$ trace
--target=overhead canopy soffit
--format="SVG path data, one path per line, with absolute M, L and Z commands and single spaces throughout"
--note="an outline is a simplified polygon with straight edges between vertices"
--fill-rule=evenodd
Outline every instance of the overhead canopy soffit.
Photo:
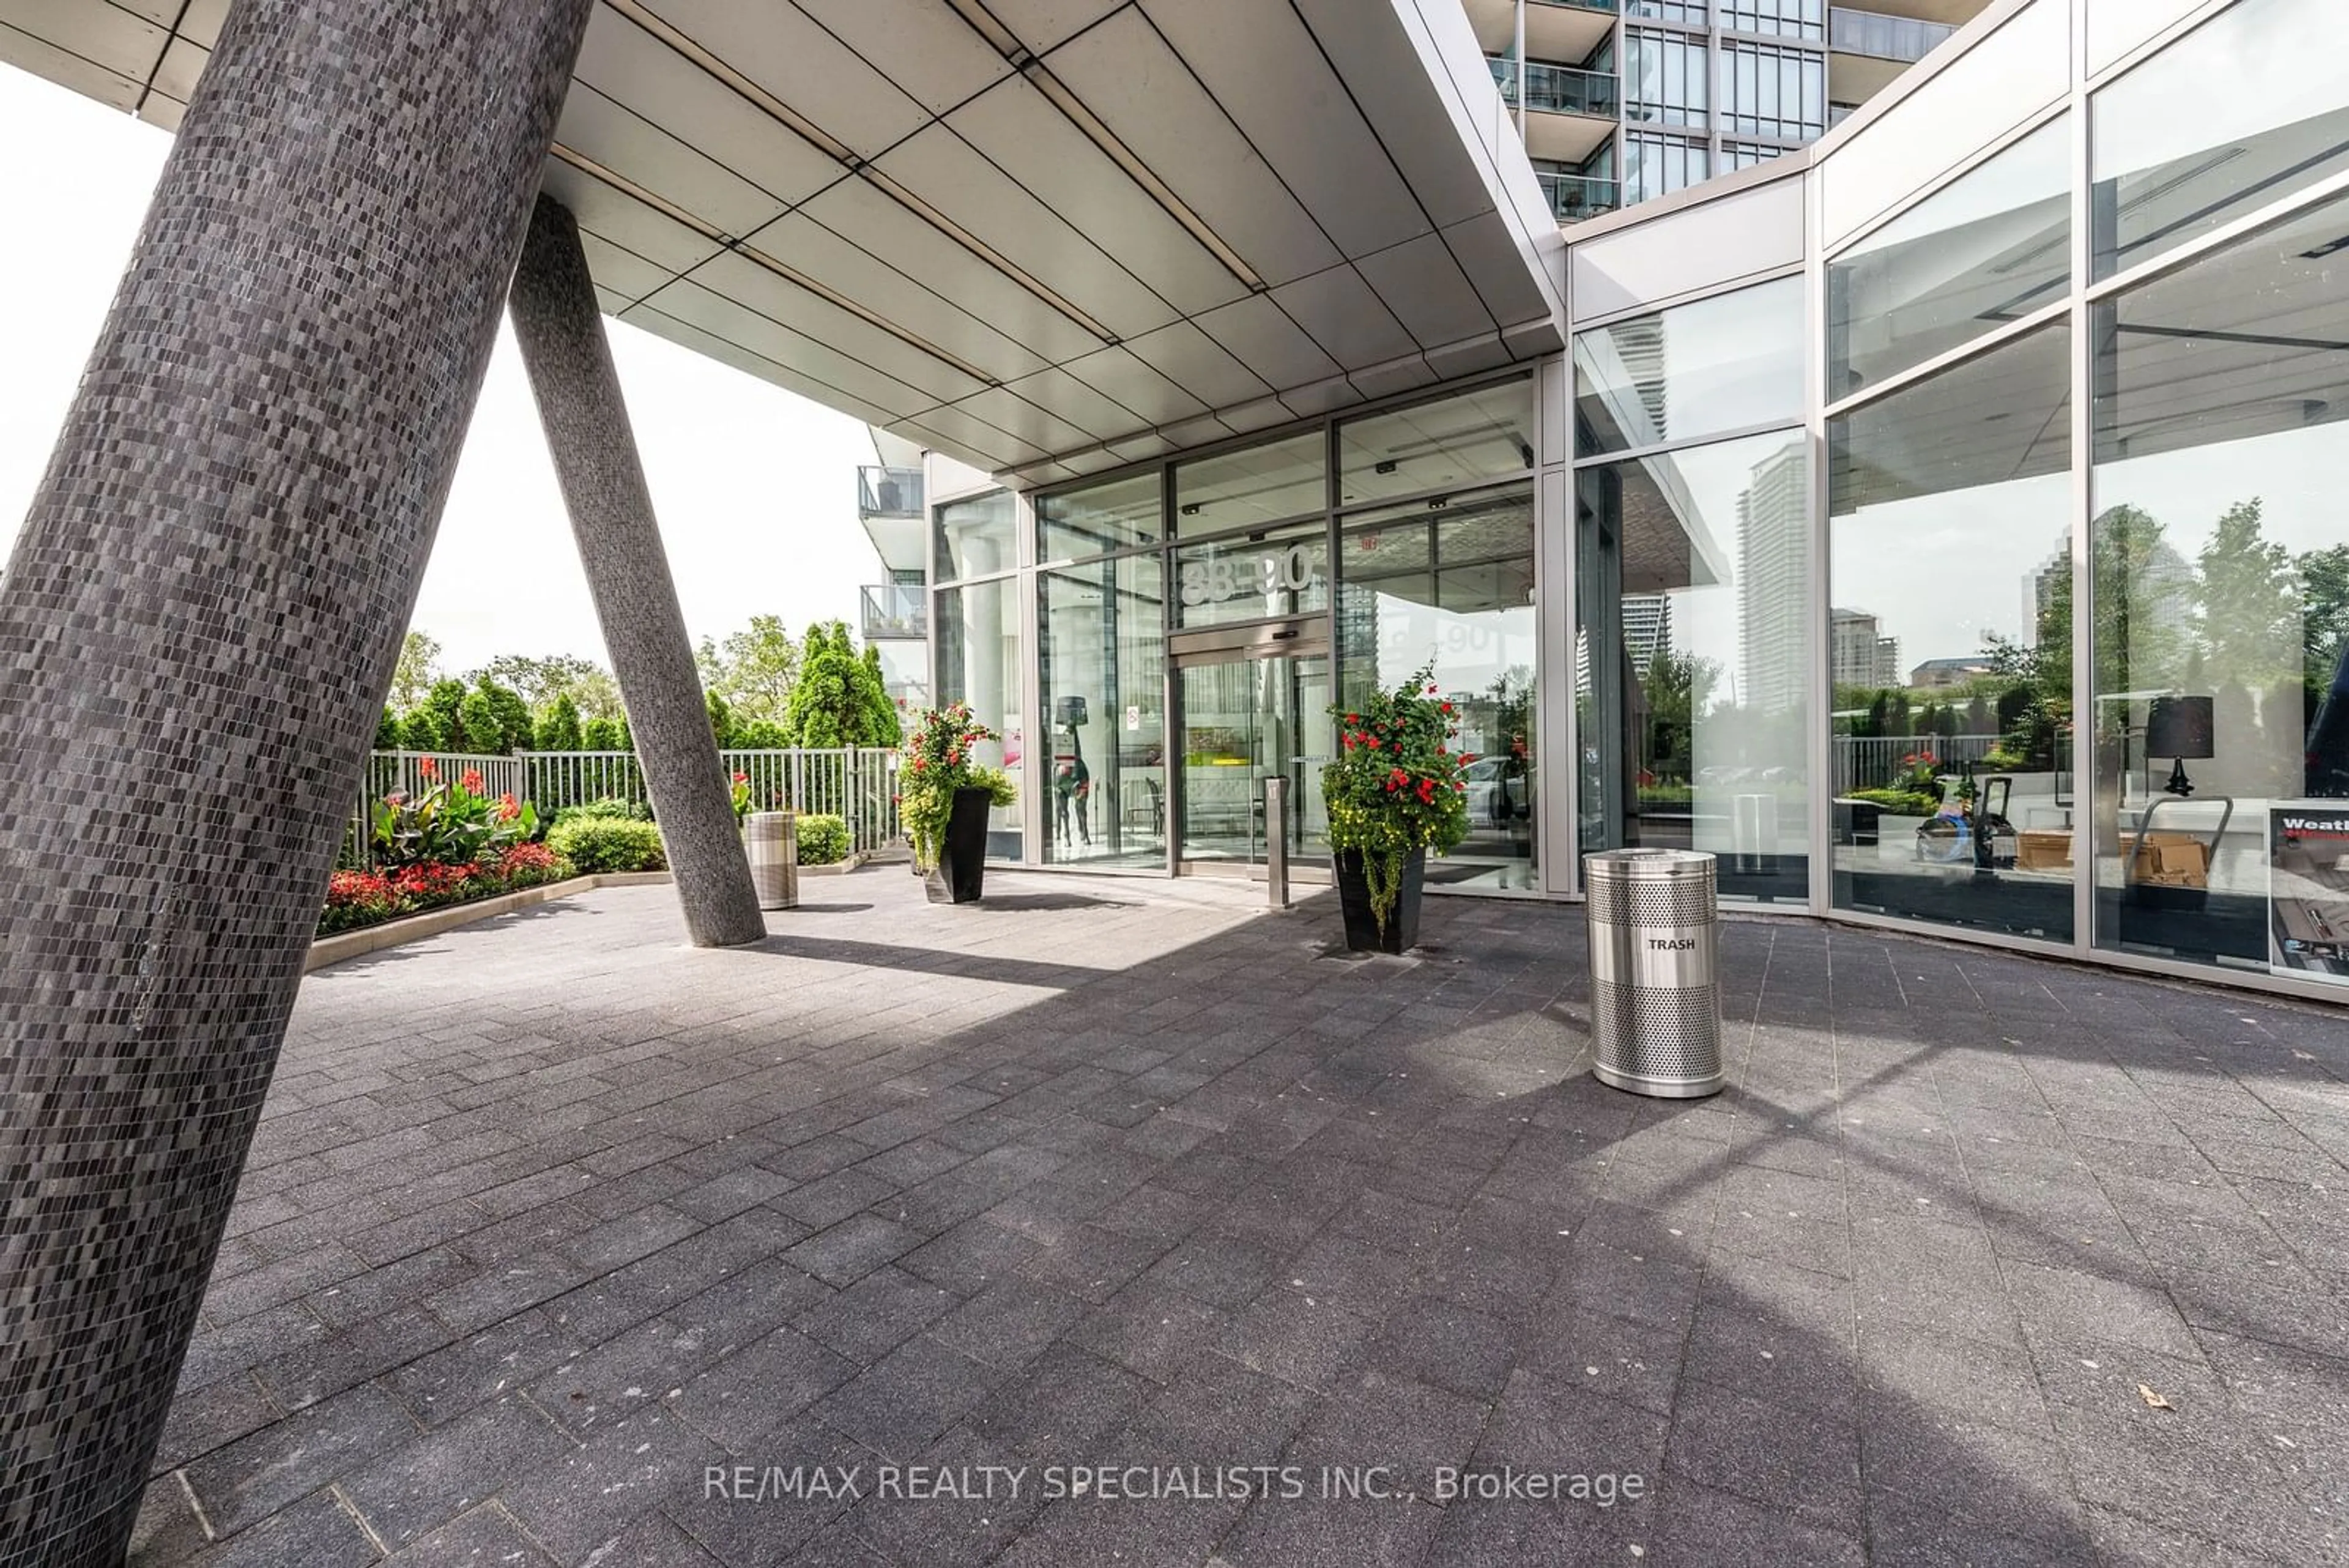
M 1047 483 L 1272 426 L 1559 348 L 1562 244 L 1457 0 L 601 0 L 591 22 L 544 183 L 576 213 L 604 307 L 625 320 L 1019 483 Z M 0 57 L 174 126 L 226 6 L 82 3 L 102 37 L 45 0 L 0 0 Z

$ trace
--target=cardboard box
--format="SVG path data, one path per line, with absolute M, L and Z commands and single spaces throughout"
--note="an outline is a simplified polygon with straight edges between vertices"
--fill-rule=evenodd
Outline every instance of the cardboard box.
M 2067 829 L 2025 829 L 2017 834 L 2016 867 L 2017 870 L 2057 873 L 2070 871 L 2073 861 L 2073 833 Z
M 2149 835 L 2121 834 L 2122 846 L 2130 858 L 2129 880 L 2163 886 L 2206 887 L 2208 882 L 2209 851 L 2203 841 L 2189 834 L 2157 831 Z

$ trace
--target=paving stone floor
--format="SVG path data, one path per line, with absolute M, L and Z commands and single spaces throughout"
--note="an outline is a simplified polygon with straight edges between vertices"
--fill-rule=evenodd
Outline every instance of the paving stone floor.
M 819 883 L 761 950 L 688 950 L 667 888 L 609 889 L 326 970 L 307 981 L 172 1412 L 133 1562 L 160 1564 L 1030 1565 L 2316 1563 L 2349 1555 L 2349 1015 L 1848 930 L 1747 921 L 1727 928 L 1732 1089 L 1702 1104 L 1635 1099 L 1588 1077 L 1579 916 L 1529 903 L 1431 899 L 1421 955 L 1356 961 L 1327 955 L 1336 914 L 1324 898 L 1268 917 L 1235 885 L 992 875 L 986 906 L 933 909 L 896 867 Z M 1611 1478 L 1616 1500 L 1437 1499 L 1437 1469 Z M 884 1465 L 1027 1469 L 1019 1495 L 938 1501 L 880 1494 Z M 1105 1464 L 1118 1484 L 1208 1496 L 1047 1498 Z M 1322 1497 L 1367 1465 L 1404 1498 Z M 824 1496 L 817 1467 L 859 1467 L 856 1495 Z

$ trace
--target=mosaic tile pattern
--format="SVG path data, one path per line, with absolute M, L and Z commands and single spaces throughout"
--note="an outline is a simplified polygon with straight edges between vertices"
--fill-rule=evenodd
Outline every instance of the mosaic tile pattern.
M 191 108 L 0 591 L 0 1568 L 119 1564 L 298 985 L 323 885 L 452 475 L 590 1 L 238 0 Z
M 691 939 L 698 946 L 730 946 L 758 940 L 766 933 L 704 702 L 702 690 L 574 216 L 560 202 L 540 195 L 512 286 L 510 306 L 610 658 L 621 689 Z

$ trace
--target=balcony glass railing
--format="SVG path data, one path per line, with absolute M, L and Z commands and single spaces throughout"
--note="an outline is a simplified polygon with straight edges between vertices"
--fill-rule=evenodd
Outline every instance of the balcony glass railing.
M 863 587 L 860 591 L 862 635 L 865 640 L 916 639 L 926 638 L 926 593 L 920 585 L 887 584 Z
M 884 467 L 868 465 L 857 469 L 859 514 L 861 518 L 885 517 L 921 519 L 924 514 L 924 480 L 921 469 Z
M 1617 78 L 1611 74 L 1530 61 L 1525 67 L 1526 108 L 1541 112 L 1578 114 L 1614 119 L 1619 100 Z M 1493 76 L 1506 103 L 1516 107 L 1517 62 L 1488 56 Z
M 1620 205 L 1619 183 L 1616 180 L 1580 175 L 1537 172 L 1537 177 L 1557 220 L 1562 223 L 1579 221 L 1614 211 Z
M 1905 63 L 1918 61 L 1958 29 L 1955 26 L 1839 7 L 1830 11 L 1829 44 L 1831 50 Z
M 1613 14 L 1619 10 L 1618 0 L 1532 0 L 1532 4 L 1567 9 L 1576 9 Z

